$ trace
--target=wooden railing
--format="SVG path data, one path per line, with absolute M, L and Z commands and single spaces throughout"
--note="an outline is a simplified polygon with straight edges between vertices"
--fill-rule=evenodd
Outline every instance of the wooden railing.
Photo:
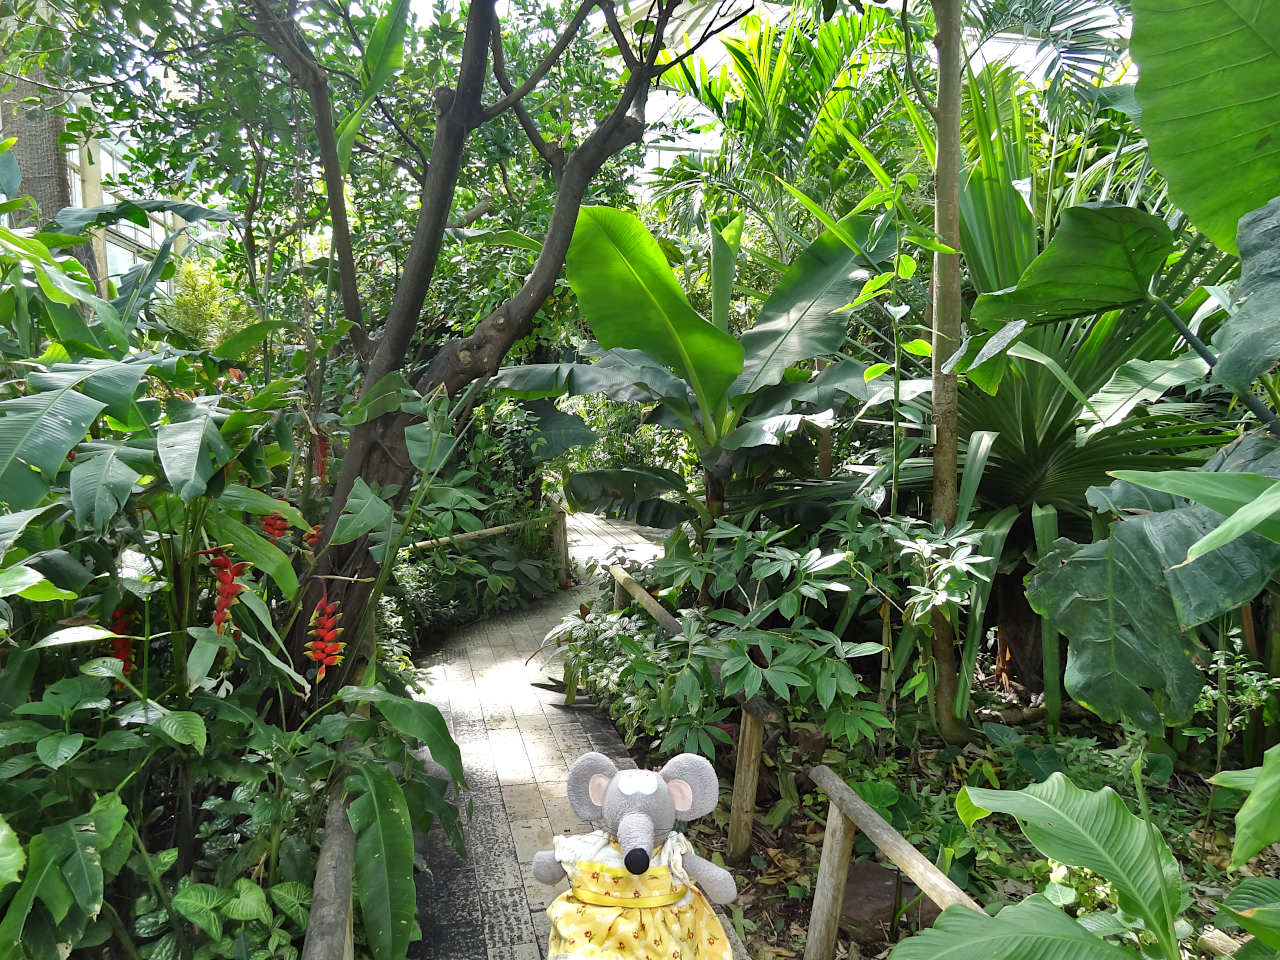
M 562 508 L 556 508 L 550 512 L 525 520 L 474 531 L 420 541 L 404 545 L 401 549 L 407 551 L 433 549 L 504 534 L 517 532 L 532 527 L 546 525 L 550 527 L 554 552 L 559 564 L 558 584 L 562 589 L 568 585 L 570 574 L 566 513 Z
M 832 960 L 856 831 L 860 831 L 941 909 L 956 903 L 982 913 L 981 907 L 866 803 L 831 769 L 823 764 L 807 770 L 810 780 L 826 794 L 830 801 L 803 960 Z M 781 721 L 779 713 L 759 695 L 745 702 L 740 694 L 733 698 L 743 705 L 730 817 L 729 858 L 737 861 L 748 851 L 753 823 L 765 724 Z M 615 582 L 615 607 L 627 607 L 627 597 L 636 600 L 672 637 L 682 634 L 681 623 L 619 565 L 609 568 Z
M 856 829 L 861 831 L 941 909 L 957 903 L 982 913 L 981 907 L 867 804 L 831 769 L 824 765 L 808 770 L 809 778 L 826 793 L 830 801 L 812 907 L 804 960 L 832 960 Z

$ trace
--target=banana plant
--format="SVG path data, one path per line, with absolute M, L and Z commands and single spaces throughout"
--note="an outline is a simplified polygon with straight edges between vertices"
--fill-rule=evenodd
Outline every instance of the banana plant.
M 701 504 L 687 494 L 679 477 L 667 471 L 597 471 L 571 478 L 566 489 L 572 501 L 598 503 L 611 500 L 637 502 L 656 520 L 662 493 L 677 491 L 704 530 L 723 510 L 725 485 L 746 448 L 776 445 L 816 415 L 797 411 L 797 405 L 835 407 L 849 397 L 869 399 L 863 365 L 845 359 L 812 376 L 796 367 L 807 360 L 838 354 L 846 339 L 846 316 L 839 312 L 892 254 L 895 240 L 865 217 L 846 217 L 839 232 L 857 235 L 860 255 L 831 230 L 820 236 L 790 266 L 761 308 L 754 325 L 737 337 L 728 329 L 729 301 L 740 223 L 713 224 L 711 268 L 713 319 L 701 317 L 685 296 L 657 241 L 632 214 L 602 206 L 582 209 L 566 261 L 568 280 L 603 353 L 595 363 L 528 365 L 501 369 L 492 385 L 527 399 L 599 392 L 613 399 L 657 404 L 650 421 L 681 430 L 689 439 L 704 470 L 705 488 Z
M 931 960 L 944 956 L 953 960 L 1020 960 L 1029 956 L 1045 960 L 1117 960 L 1137 956 L 1182 960 L 1180 943 L 1195 931 L 1181 915 L 1184 902 L 1182 878 L 1172 851 L 1151 820 L 1140 776 L 1140 758 L 1133 768 L 1143 815 L 1137 817 L 1111 787 L 1084 792 L 1058 771 L 1046 780 L 1016 791 L 963 787 L 956 798 L 956 809 L 967 829 L 994 812 L 1012 815 L 1029 841 L 1045 856 L 1069 866 L 1091 870 L 1110 884 L 1116 909 L 1073 918 L 1040 893 L 988 917 L 961 906 L 949 906 L 930 929 L 897 944 L 889 960 Z M 1224 901 L 1224 914 L 1256 937 L 1248 955 L 1256 960 L 1280 957 L 1280 880 L 1253 877 L 1240 884 Z M 1260 807 L 1251 817 L 1269 815 Z

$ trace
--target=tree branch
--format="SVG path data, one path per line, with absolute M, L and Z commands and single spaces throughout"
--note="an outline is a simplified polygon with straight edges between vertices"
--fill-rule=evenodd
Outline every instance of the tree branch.
M 558 179 L 563 168 L 565 157 L 564 150 L 557 144 L 549 143 L 541 134 L 534 120 L 520 100 L 515 100 L 512 104 L 519 123 L 536 152 L 551 166 L 554 175 Z M 501 35 L 500 24 L 495 20 L 491 43 L 493 59 L 492 69 L 496 81 L 505 95 L 510 96 L 515 92 L 505 70 L 505 55 Z
M 611 33 L 619 48 L 620 54 L 628 70 L 636 70 L 639 66 L 639 61 L 618 20 L 612 0 L 599 0 L 597 5 L 602 12 Z
M 334 249 L 337 255 L 344 317 L 349 322 L 352 343 L 362 361 L 367 362 L 372 352 L 372 344 L 364 325 L 346 206 L 344 181 L 339 158 L 327 75 L 317 62 L 291 19 L 283 20 L 272 11 L 267 0 L 252 0 L 257 16 L 253 21 L 258 28 L 258 34 L 277 55 L 307 94 L 312 111 L 329 206 Z
M 573 18 L 557 39 L 552 48 L 523 84 L 492 105 L 482 110 L 477 120 L 478 125 L 498 116 L 517 103 L 531 92 L 559 60 L 564 51 L 572 41 L 591 10 L 596 5 L 596 0 L 583 0 Z
M 937 124 L 941 116 L 937 105 L 925 92 L 914 67 L 912 51 L 912 33 L 909 25 L 908 12 L 908 0 L 902 0 L 900 20 L 904 43 L 905 57 L 905 68 L 908 79 L 921 104 Z

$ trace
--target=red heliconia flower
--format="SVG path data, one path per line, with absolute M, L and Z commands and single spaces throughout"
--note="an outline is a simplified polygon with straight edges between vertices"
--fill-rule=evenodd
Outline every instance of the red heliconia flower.
M 321 484 L 326 482 L 329 463 L 329 436 L 322 432 L 317 432 L 315 447 L 315 474 Z
M 217 588 L 213 625 L 216 633 L 223 634 L 230 619 L 230 609 L 237 601 L 238 594 L 246 590 L 247 586 L 237 580 L 250 565 L 247 561 L 233 562 L 227 555 L 223 547 L 208 549 L 197 553 L 209 556 L 209 562 L 215 573 Z
M 260 519 L 260 524 L 264 532 L 273 539 L 277 540 L 286 534 L 289 528 L 289 524 L 286 518 L 276 512 L 275 514 L 264 516 Z
M 309 531 L 303 536 L 308 546 L 313 547 L 317 546 L 320 540 L 323 527 L 323 524 L 317 523 L 311 527 Z
M 328 600 L 326 591 L 318 601 L 312 615 L 310 634 L 315 638 L 305 644 L 306 655 L 319 664 L 316 678 L 317 682 L 323 679 L 327 668 L 342 662 L 342 652 L 346 644 L 337 639 L 343 628 L 337 625 L 342 613 L 338 609 L 338 602 Z
M 134 607 L 129 603 L 122 603 L 112 613 L 110 619 L 110 630 L 117 635 L 109 639 L 112 656 L 122 662 L 122 674 L 129 674 L 135 667 L 132 637 L 121 635 L 130 633 L 136 621 Z

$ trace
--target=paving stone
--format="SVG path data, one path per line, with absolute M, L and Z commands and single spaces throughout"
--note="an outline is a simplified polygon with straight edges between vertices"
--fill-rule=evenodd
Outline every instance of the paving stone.
M 540 960 L 542 955 L 537 944 L 530 942 L 515 944 L 510 946 L 488 949 L 488 960 Z
M 541 793 L 535 783 L 509 785 L 502 788 L 503 800 L 507 815 L 512 821 L 545 818 L 546 814 Z
M 503 949 L 517 943 L 534 943 L 535 934 L 531 921 L 530 909 L 526 900 L 523 884 L 513 888 L 481 891 L 479 901 L 485 940 L 490 949 Z
M 548 818 L 544 816 L 536 819 L 512 820 L 510 826 L 515 846 L 516 856 L 521 865 L 531 863 L 536 853 L 543 850 L 552 849 L 552 829 Z

